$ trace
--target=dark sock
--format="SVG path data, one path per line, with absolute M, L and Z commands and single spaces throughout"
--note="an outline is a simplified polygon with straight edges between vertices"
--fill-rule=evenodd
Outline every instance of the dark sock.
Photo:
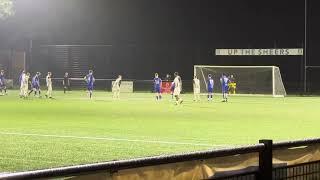
M 158 100 L 158 96 L 156 96 L 156 100 Z
M 159 99 L 162 99 L 162 96 L 160 94 Z

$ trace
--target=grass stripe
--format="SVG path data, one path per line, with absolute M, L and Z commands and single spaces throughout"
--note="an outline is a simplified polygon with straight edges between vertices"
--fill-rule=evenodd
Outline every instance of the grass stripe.
M 117 138 L 98 137 L 82 136 L 63 135 L 43 134 L 33 134 L 27 133 L 7 132 L 0 132 L 1 135 L 7 135 L 20 136 L 39 137 L 61 138 L 79 139 L 94 140 L 116 141 L 131 142 L 148 143 L 161 144 L 180 145 L 202 146 L 207 147 L 230 147 L 230 145 L 225 145 L 221 144 L 217 145 L 202 143 L 179 142 L 172 141 L 168 141 L 148 140 L 135 139 Z

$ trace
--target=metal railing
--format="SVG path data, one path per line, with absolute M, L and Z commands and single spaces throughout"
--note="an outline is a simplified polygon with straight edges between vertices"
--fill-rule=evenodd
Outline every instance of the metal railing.
M 273 179 L 276 180 L 298 179 L 305 180 L 310 180 L 308 179 L 315 180 L 319 180 L 320 178 L 320 161 L 316 161 L 314 162 L 303 163 L 301 164 L 295 165 L 282 167 L 274 168 L 273 171 Z
M 53 178 L 77 176 L 95 174 L 101 172 L 115 173 L 122 170 L 147 167 L 154 166 L 158 166 L 175 163 L 183 163 L 193 161 L 205 161 L 210 159 L 255 153 L 259 153 L 258 163 L 258 167 L 249 167 L 245 168 L 240 171 L 235 171 L 218 175 L 217 173 L 211 177 L 206 178 L 208 179 L 217 180 L 257 180 L 255 179 L 264 180 L 308 179 L 315 180 L 320 179 L 320 160 L 298 163 L 293 165 L 281 164 L 281 165 L 273 163 L 274 157 L 274 152 L 280 150 L 285 152 L 285 153 L 291 149 L 307 147 L 309 146 L 319 148 L 320 143 L 320 139 L 307 139 L 305 140 L 293 141 L 287 142 L 273 143 L 272 140 L 260 140 L 259 144 L 255 145 L 233 148 L 208 151 L 196 152 L 185 154 L 181 154 L 166 156 L 151 157 L 128 160 L 116 161 L 93 164 L 81 165 L 75 166 L 32 171 L 7 174 L 0 175 L 0 179 L 26 179 L 49 178 Z M 315 150 L 320 151 L 320 148 Z
M 209 151 L 197 152 L 185 154 L 181 154 L 166 156 L 162 156 L 142 158 L 127 160 L 109 162 L 92 164 L 74 166 L 57 168 L 43 170 L 39 170 L 26 172 L 22 172 L 0 175 L 0 179 L 32 179 L 45 178 L 62 177 L 80 175 L 97 173 L 98 172 L 110 172 L 110 173 L 125 169 L 130 169 L 142 167 L 159 165 L 166 164 L 199 160 L 203 160 L 213 158 L 243 154 L 258 152 L 262 151 L 264 148 L 264 144 L 260 144 L 256 145 L 248 146 L 234 148 L 230 149 L 225 149 Z

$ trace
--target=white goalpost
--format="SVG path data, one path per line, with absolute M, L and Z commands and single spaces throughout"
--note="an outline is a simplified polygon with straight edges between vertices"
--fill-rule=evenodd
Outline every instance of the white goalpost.
M 275 97 L 282 97 L 286 96 L 286 91 L 282 79 L 279 67 L 275 66 L 222 66 L 200 65 L 194 65 L 194 74 L 199 78 L 200 82 L 200 91 L 203 95 L 207 93 L 207 83 L 208 75 L 211 74 L 215 82 L 214 91 L 220 93 L 221 89 L 220 77 L 224 74 L 228 76 L 233 76 L 236 84 L 236 94 L 245 95 L 269 95 Z

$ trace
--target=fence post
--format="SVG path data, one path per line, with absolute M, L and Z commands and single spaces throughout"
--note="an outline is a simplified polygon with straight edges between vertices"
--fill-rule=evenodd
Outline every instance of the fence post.
M 265 146 L 264 150 L 259 153 L 259 170 L 258 179 L 261 180 L 272 180 L 272 160 L 273 156 L 272 153 L 273 141 L 271 140 L 259 140 L 259 143 L 263 143 Z

